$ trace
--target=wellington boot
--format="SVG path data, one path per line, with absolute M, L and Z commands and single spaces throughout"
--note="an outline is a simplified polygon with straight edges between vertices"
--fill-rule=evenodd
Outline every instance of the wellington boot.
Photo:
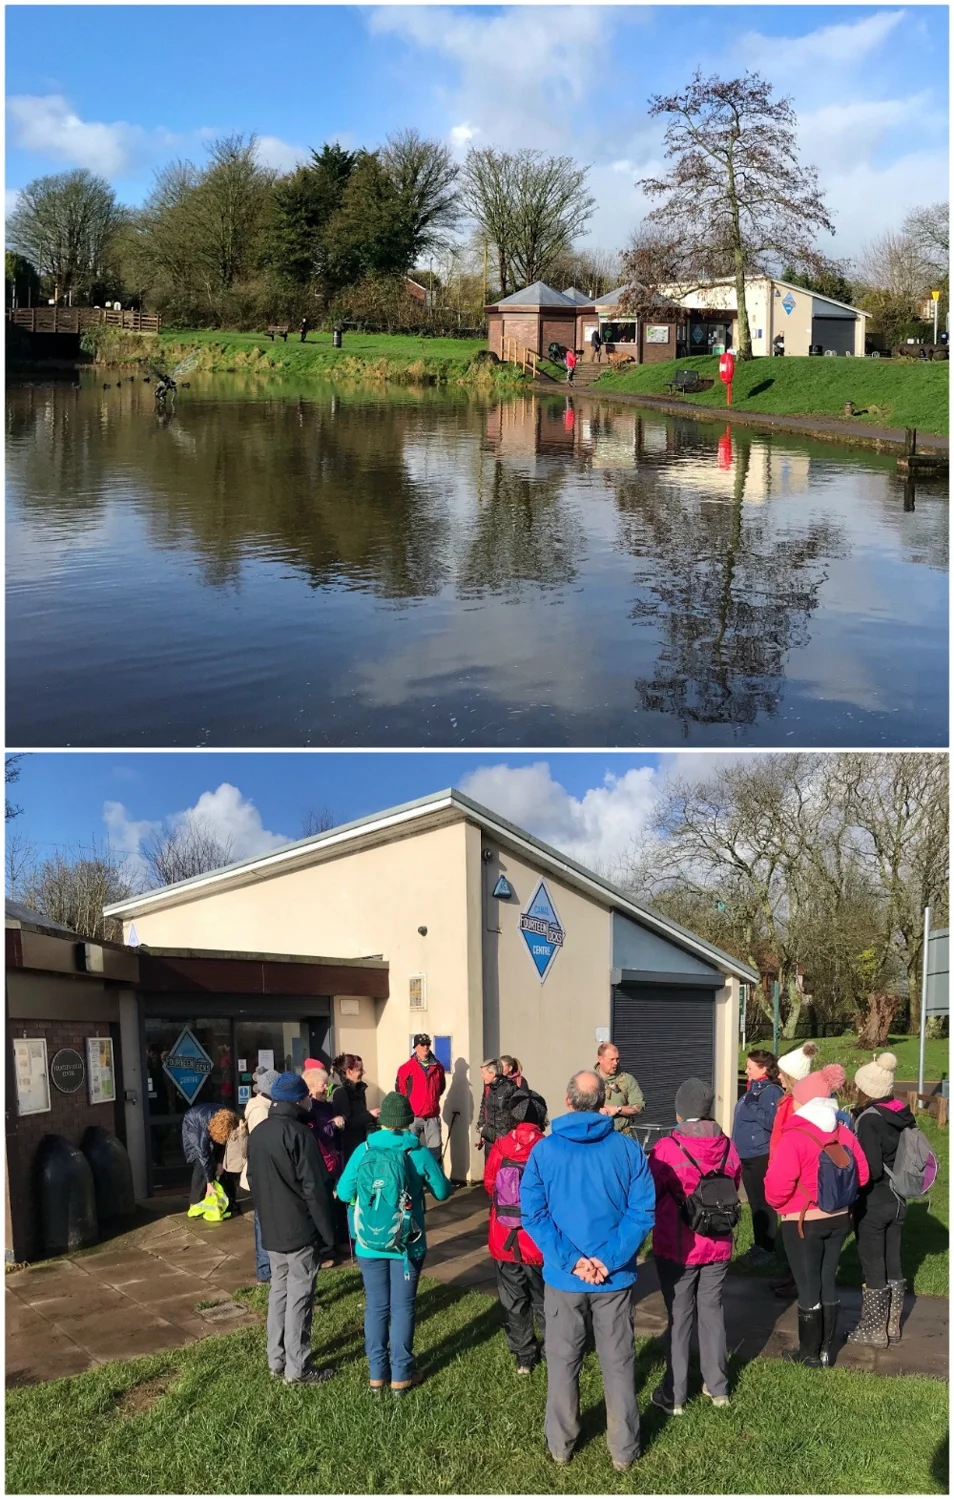
M 887 1326 L 888 1339 L 890 1344 L 898 1343 L 901 1338 L 901 1320 L 906 1282 L 903 1280 L 889 1281 L 888 1285 L 891 1295 L 890 1308 Z
M 798 1349 L 790 1351 L 789 1357 L 792 1361 L 819 1369 L 823 1363 L 820 1356 L 823 1326 L 823 1310 L 820 1303 L 815 1308 L 803 1309 L 800 1305 L 797 1310 L 799 1342 Z
M 837 1334 L 840 1303 L 822 1304 L 823 1324 L 820 1357 L 822 1366 L 828 1367 L 834 1364 L 835 1354 L 838 1344 Z
M 863 1345 L 878 1348 L 887 1348 L 889 1342 L 887 1329 L 891 1298 L 891 1291 L 889 1287 L 871 1289 L 865 1286 L 862 1292 L 862 1311 L 858 1324 L 848 1336 L 847 1342 L 857 1345 Z

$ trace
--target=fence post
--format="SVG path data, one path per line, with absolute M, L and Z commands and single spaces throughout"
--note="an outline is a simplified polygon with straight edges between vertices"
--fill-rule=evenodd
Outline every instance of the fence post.
M 778 1057 L 778 1048 L 780 1017 L 780 988 L 779 981 L 776 980 L 773 984 L 773 1052 Z
M 922 973 L 920 1005 L 920 1021 L 918 1079 L 918 1094 L 922 1093 L 924 1089 L 925 1053 L 927 1008 L 927 987 L 929 967 L 929 949 L 931 914 L 930 908 L 926 906 L 924 914 Z

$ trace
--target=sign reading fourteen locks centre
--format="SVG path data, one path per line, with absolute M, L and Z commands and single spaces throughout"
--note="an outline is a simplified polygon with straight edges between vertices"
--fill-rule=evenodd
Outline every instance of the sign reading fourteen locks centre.
M 525 910 L 520 914 L 519 926 L 541 983 L 545 981 L 555 958 L 565 940 L 565 932 L 544 881 L 541 881 L 534 895 Z
M 189 1028 L 184 1028 L 162 1067 L 189 1105 L 193 1104 L 207 1077 L 213 1070 L 213 1061 Z

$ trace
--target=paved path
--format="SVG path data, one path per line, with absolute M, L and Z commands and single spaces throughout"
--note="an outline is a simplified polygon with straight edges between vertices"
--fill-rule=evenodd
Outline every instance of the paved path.
M 255 1316 L 230 1299 L 235 1289 L 255 1282 L 251 1215 L 244 1215 L 217 1226 L 185 1218 L 185 1200 L 169 1198 L 146 1204 L 147 1222 L 92 1250 L 13 1273 L 6 1277 L 6 1344 L 8 1385 L 25 1385 L 81 1372 L 103 1362 L 161 1351 L 253 1322 Z M 494 1269 L 486 1249 L 487 1199 L 481 1187 L 461 1189 L 447 1203 L 429 1207 L 427 1274 L 452 1286 L 496 1296 Z M 842 1346 L 838 1366 L 871 1370 L 881 1374 L 923 1374 L 945 1379 L 948 1371 L 948 1299 L 924 1296 L 907 1298 L 903 1342 L 885 1351 Z M 729 1346 L 744 1358 L 777 1357 L 796 1341 L 796 1305 L 779 1301 L 762 1278 L 729 1275 L 724 1299 Z M 666 1318 L 652 1260 L 640 1269 L 635 1322 L 637 1335 L 656 1336 L 665 1332 Z M 843 1288 L 843 1327 L 852 1327 L 860 1307 L 860 1290 Z M 221 1309 L 196 1310 L 198 1302 L 217 1302 Z
M 725 423 L 799 434 L 805 436 L 851 443 L 874 448 L 903 449 L 906 429 L 882 427 L 863 422 L 820 416 L 789 416 L 750 412 L 733 408 L 702 407 L 683 400 L 657 396 L 645 396 L 590 384 L 578 385 L 575 380 L 568 392 L 585 398 L 638 406 L 670 415 L 678 415 L 721 425 Z M 949 437 L 918 432 L 917 449 L 946 457 L 949 451 Z M 554 383 L 534 380 L 531 387 L 541 394 L 554 394 Z

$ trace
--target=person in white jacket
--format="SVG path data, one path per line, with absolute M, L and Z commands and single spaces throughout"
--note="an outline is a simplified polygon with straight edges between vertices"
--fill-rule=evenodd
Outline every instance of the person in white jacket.
M 249 1135 L 267 1115 L 271 1106 L 271 1089 L 280 1074 L 274 1069 L 257 1068 L 253 1074 L 253 1091 L 244 1111 L 244 1118 Z M 253 1216 L 257 1282 L 267 1284 L 271 1278 L 269 1258 L 262 1244 L 259 1218 L 257 1208 Z M 241 1186 L 248 1192 L 249 1188 L 247 1160 L 240 1179 Z

